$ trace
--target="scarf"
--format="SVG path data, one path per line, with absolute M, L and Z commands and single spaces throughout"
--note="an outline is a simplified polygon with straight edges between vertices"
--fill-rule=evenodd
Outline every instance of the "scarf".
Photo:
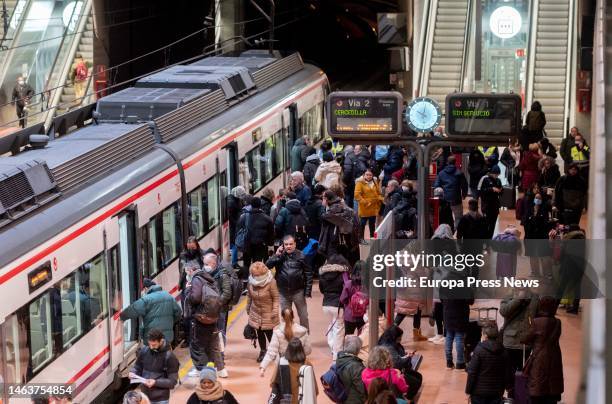
M 216 381 L 212 389 L 203 389 L 199 382 L 195 390 L 196 394 L 201 401 L 212 401 L 221 399 L 224 395 L 224 391 L 220 383 L 220 382 Z
M 263 275 L 257 276 L 250 275 L 249 278 L 249 284 L 250 284 L 254 287 L 262 287 L 266 285 L 272 280 L 273 276 L 271 271 L 267 271 L 267 273 Z

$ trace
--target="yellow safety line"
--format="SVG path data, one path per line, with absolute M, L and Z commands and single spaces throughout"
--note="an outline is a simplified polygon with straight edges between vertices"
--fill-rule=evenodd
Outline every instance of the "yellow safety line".
M 247 302 L 247 298 L 246 297 L 240 301 L 237 306 L 235 306 L 229 314 L 228 319 L 228 323 L 227 328 L 229 329 L 232 324 L 236 319 L 241 312 L 245 310 Z M 190 358 L 181 368 L 179 371 L 179 380 L 182 380 L 193 366 L 193 362 Z

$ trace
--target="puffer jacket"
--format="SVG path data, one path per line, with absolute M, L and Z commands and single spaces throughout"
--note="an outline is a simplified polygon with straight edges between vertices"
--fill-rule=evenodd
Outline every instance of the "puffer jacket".
M 444 200 L 448 201 L 452 205 L 460 204 L 462 200 L 467 194 L 467 182 L 462 172 L 453 165 L 447 165 L 438 174 L 433 186 L 435 188 L 440 187 L 444 189 Z
M 268 259 L 266 266 L 271 269 L 276 267 L 276 272 L 275 276 L 277 285 L 280 293 L 285 294 L 289 294 L 294 293 L 300 290 L 304 290 L 306 296 L 310 297 L 312 292 L 313 276 L 310 268 L 305 260 L 304 254 L 300 250 L 295 250 L 292 254 L 282 253 L 280 256 L 275 254 Z
M 340 307 L 340 298 L 343 288 L 344 283 L 343 278 L 343 273 L 349 269 L 343 265 L 333 264 L 324 264 L 319 270 L 319 288 L 323 296 L 322 306 Z
M 158 329 L 164 333 L 164 337 L 168 343 L 172 343 L 174 336 L 173 328 L 175 323 L 181 318 L 181 309 L 174 297 L 164 290 L 158 285 L 154 285 L 149 290 L 146 295 L 137 300 L 121 312 L 120 316 L 123 321 L 142 317 L 143 321 L 141 327 L 141 334 L 145 339 L 151 329 Z
M 315 175 L 319 166 L 321 162 L 319 158 L 316 154 L 312 154 L 306 158 L 306 161 L 304 165 L 303 172 L 305 182 L 308 186 L 312 186 L 314 181 Z
M 333 186 L 340 185 L 340 177 L 342 169 L 339 163 L 335 161 L 328 162 L 324 162 L 320 164 L 314 176 L 314 180 L 329 189 Z
M 537 311 L 538 303 L 538 299 L 534 298 L 528 299 L 523 299 L 507 298 L 502 300 L 500 307 L 500 313 L 504 319 L 504 324 L 501 330 L 503 333 L 503 344 L 505 348 L 516 349 L 522 349 L 521 338 L 528 332 L 530 319 L 533 320 Z
M 505 389 L 510 386 L 513 376 L 508 371 L 508 356 L 504 348 L 499 342 L 492 340 L 486 340 L 478 344 L 475 348 L 467 369 L 468 374 L 465 392 L 469 395 L 487 397 L 502 397 Z
M 408 386 L 405 379 L 399 370 L 391 367 L 387 369 L 376 369 L 365 368 L 362 373 L 362 379 L 367 390 L 371 382 L 376 378 L 381 378 L 388 382 L 388 384 L 394 384 L 397 389 L 402 393 L 406 393 L 408 390 Z
M 367 395 L 364 384 L 361 378 L 361 375 L 365 367 L 362 360 L 355 355 L 345 352 L 339 352 L 337 357 L 336 364 L 341 381 L 347 392 L 347 398 L 344 404 L 361 404 L 365 402 Z
M 358 203 L 358 213 L 359 217 L 373 217 L 378 216 L 383 199 L 378 180 L 374 177 L 373 184 L 368 184 L 362 176 L 356 180 L 355 192 L 354 195 L 355 199 Z
M 274 329 L 272 338 L 267 348 L 266 354 L 259 367 L 266 369 L 268 365 L 276 360 L 280 356 L 284 355 L 288 345 L 288 343 L 284 333 L 285 323 L 282 322 Z M 298 338 L 302 343 L 306 356 L 310 355 L 312 351 L 307 329 L 299 324 L 293 322 L 292 329 L 294 338 Z
M 403 161 L 404 153 L 401 147 L 397 146 L 391 146 L 388 153 L 386 162 L 383 167 L 384 175 L 382 183 L 383 186 L 386 186 L 388 181 L 392 178 L 392 174 L 403 167 Z
M 221 310 L 228 313 L 231 309 L 232 292 L 231 279 L 231 275 L 228 271 L 232 269 L 227 269 L 219 264 L 216 270 L 210 273 L 215 281 L 218 290 L 219 290 L 223 306 Z
M 247 236 L 249 245 L 254 246 L 259 246 L 263 244 L 267 245 L 271 245 L 273 241 L 274 231 L 272 219 L 259 208 L 254 208 L 247 212 L 246 212 L 241 215 L 237 225 L 237 230 L 241 229 L 245 227 L 248 219 L 248 223 Z
M 151 350 L 147 345 L 139 350 L 132 372 L 146 379 L 155 379 L 155 384 L 151 389 L 142 384 L 141 387 L 142 392 L 153 402 L 169 400 L 170 392 L 175 386 L 178 380 L 179 362 L 175 355 L 171 351 L 169 342 L 164 342 L 162 346 L 157 350 Z
M 272 277 L 269 282 L 262 286 L 255 286 L 249 282 L 248 287 L 248 297 L 246 310 L 248 314 L 248 322 L 254 329 L 271 330 L 279 324 L 279 294 L 276 282 Z

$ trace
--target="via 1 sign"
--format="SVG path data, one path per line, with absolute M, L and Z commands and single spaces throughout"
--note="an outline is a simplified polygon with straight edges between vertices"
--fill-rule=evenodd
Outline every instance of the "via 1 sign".
M 446 131 L 449 136 L 459 136 L 464 138 L 468 136 L 490 136 L 504 138 L 519 136 L 521 128 L 521 97 L 516 94 L 487 94 L 465 93 L 457 93 L 446 96 Z
M 401 117 L 403 106 L 403 99 L 400 93 L 394 92 L 334 92 L 329 94 L 327 102 L 327 112 L 328 133 L 334 138 L 348 140 L 384 139 L 398 137 L 402 130 Z

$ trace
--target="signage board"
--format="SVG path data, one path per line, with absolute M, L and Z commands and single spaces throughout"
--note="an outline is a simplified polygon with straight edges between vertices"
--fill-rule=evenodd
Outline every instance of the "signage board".
M 394 92 L 333 92 L 328 95 L 327 107 L 326 111 L 327 117 L 328 132 L 332 137 L 340 139 L 356 139 L 360 138 L 379 139 L 399 136 L 402 128 L 401 117 L 403 106 L 403 100 L 401 94 Z
M 456 93 L 446 96 L 446 131 L 449 136 L 497 136 L 507 138 L 519 135 L 521 127 L 521 97 L 516 94 L 487 94 L 465 93 Z

